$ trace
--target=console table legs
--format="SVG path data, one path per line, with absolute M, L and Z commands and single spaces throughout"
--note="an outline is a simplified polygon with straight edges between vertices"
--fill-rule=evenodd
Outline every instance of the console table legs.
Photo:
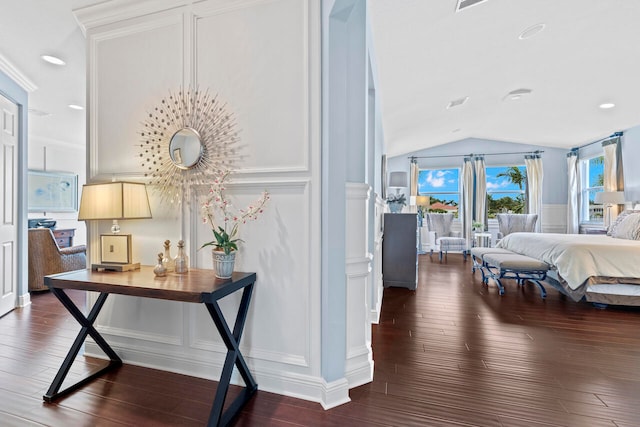
M 217 301 L 229 293 L 221 294 L 220 298 L 209 294 L 204 302 L 219 333 L 227 349 L 226 357 L 208 422 L 208 426 L 225 426 L 229 424 L 256 392 L 257 385 L 239 349 L 239 345 L 247 316 L 253 288 L 253 282 L 244 287 L 234 326 L 232 332 L 224 316 Z M 109 370 L 122 365 L 122 360 L 93 326 L 96 319 L 106 300 L 108 293 L 101 293 L 89 314 L 86 318 L 64 291 L 59 288 L 52 287 L 51 291 L 61 302 L 79 323 L 82 327 L 57 374 L 43 399 L 49 402 L 76 390 Z M 89 334 L 103 351 L 110 359 L 108 365 L 61 391 L 59 390 L 82 346 L 85 340 Z M 231 403 L 224 413 L 223 409 L 234 366 L 237 368 L 245 384 L 244 388 L 241 392 Z
M 101 293 L 89 314 L 86 318 L 62 289 L 52 288 L 51 291 L 61 302 L 79 323 L 82 327 L 64 361 L 46 394 L 42 397 L 46 402 L 50 402 L 77 389 L 101 375 L 109 370 L 122 365 L 122 361 L 120 358 L 93 326 L 93 324 L 103 306 L 108 294 Z M 61 391 L 59 390 L 87 336 L 89 334 L 110 359 L 109 364 L 85 378 L 73 384 Z
M 239 348 L 239 344 L 246 319 L 253 286 L 253 284 L 244 288 L 233 331 L 230 330 L 217 301 L 212 301 L 205 304 L 227 348 L 227 353 L 209 419 L 208 426 L 227 426 L 241 409 L 251 398 L 257 389 L 257 384 L 251 374 Z M 224 413 L 222 412 L 230 382 L 234 364 L 245 382 L 245 387 L 242 391 L 234 400 Z

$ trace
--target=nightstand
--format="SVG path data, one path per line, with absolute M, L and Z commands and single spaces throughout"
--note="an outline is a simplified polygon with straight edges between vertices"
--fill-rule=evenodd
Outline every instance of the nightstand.
M 75 229 L 51 229 L 52 232 L 59 247 L 64 248 L 73 246 L 73 240 L 75 232 Z

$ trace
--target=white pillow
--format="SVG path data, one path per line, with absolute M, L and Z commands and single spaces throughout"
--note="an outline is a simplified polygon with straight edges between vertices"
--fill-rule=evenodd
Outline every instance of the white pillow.
M 613 235 L 616 228 L 627 216 L 633 213 L 640 213 L 640 210 L 625 210 L 619 214 L 616 218 L 614 222 L 609 226 L 606 234 L 610 236 L 612 236 Z
M 611 236 L 615 238 L 627 239 L 634 240 L 640 240 L 640 213 L 632 213 L 625 216 L 617 225 L 612 231 Z

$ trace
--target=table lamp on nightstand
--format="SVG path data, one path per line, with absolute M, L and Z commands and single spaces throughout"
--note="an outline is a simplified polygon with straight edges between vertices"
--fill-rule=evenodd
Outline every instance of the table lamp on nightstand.
M 79 212 L 78 220 L 112 220 L 113 224 L 111 228 L 112 234 L 101 234 L 100 239 L 100 264 L 91 264 L 94 270 L 101 269 L 119 271 L 127 271 L 139 268 L 141 264 L 132 262 L 132 243 L 130 234 L 119 234 L 120 230 L 117 220 L 136 219 L 146 219 L 152 217 L 145 185 L 141 183 L 123 182 L 109 182 L 96 184 L 87 184 L 83 186 Z
M 603 191 L 595 194 L 594 202 L 597 204 L 602 204 L 606 210 L 605 214 L 604 223 L 605 228 L 609 227 L 611 223 L 611 209 L 614 205 L 623 204 L 625 203 L 624 195 L 624 191 Z

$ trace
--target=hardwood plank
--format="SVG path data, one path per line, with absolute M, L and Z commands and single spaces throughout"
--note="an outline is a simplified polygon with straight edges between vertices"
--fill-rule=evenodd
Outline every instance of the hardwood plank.
M 498 296 L 494 283 L 486 287 L 470 272 L 471 264 L 452 253 L 443 264 L 420 255 L 418 290 L 412 291 L 400 288 L 385 288 L 380 323 L 371 327 L 375 366 L 373 382 L 350 390 L 351 402 L 326 411 L 318 404 L 260 390 L 237 418 L 237 426 L 469 426 L 532 427 L 555 426 L 634 427 L 640 424 L 640 309 L 611 307 L 600 311 L 585 303 L 574 303 L 550 288 L 548 298 L 542 301 L 536 288 L 528 286 L 523 289 L 511 280 L 506 282 L 506 295 Z M 31 306 L 16 310 L 0 319 L 0 425 L 66 425 L 203 425 L 207 419 L 217 382 L 127 364 L 113 371 L 54 404 L 44 404 L 41 399 L 80 327 L 50 293 L 33 294 Z M 74 363 L 70 376 L 77 377 L 94 368 L 99 360 L 81 357 Z M 84 305 L 84 293 L 71 290 L 67 292 L 80 307 Z

